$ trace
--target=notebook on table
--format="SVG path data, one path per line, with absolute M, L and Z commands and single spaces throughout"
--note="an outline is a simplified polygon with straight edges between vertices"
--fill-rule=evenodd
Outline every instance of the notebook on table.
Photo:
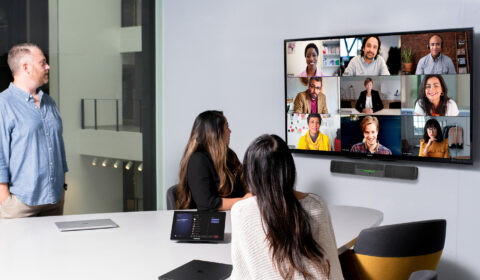
M 224 236 L 226 213 L 224 212 L 208 212 L 186 211 L 175 211 L 173 219 L 171 235 L 170 239 L 172 240 L 192 242 L 194 241 L 205 242 L 220 242 L 224 240 Z
M 92 220 L 80 220 L 76 221 L 54 222 L 59 230 L 59 231 L 63 232 L 68 231 L 89 230 L 96 229 L 115 228 L 120 227 L 110 219 L 94 219 Z
M 232 271 L 232 265 L 220 263 L 198 260 L 193 260 L 169 272 L 158 277 L 159 280 L 222 280 L 227 279 L 230 275 Z

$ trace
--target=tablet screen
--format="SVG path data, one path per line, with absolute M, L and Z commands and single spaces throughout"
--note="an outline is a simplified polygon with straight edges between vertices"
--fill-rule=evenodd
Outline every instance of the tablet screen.
M 198 241 L 223 241 L 224 239 L 225 220 L 226 214 L 225 212 L 207 212 L 185 211 L 175 211 L 173 221 L 171 236 L 171 240 Z

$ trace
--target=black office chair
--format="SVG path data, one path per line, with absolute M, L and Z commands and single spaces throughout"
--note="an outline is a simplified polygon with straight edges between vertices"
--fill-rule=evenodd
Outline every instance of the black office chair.
M 416 271 L 411 274 L 408 280 L 437 280 L 437 273 L 436 271 L 428 270 L 419 270 L 421 271 Z
M 390 102 L 389 104 L 389 108 L 392 109 L 400 109 L 401 107 L 401 102 L 397 101 L 393 102 Z
M 174 185 L 168 189 L 166 193 L 166 196 L 167 210 L 175 210 L 176 208 L 176 193 L 178 185 Z
M 341 108 L 352 108 L 352 103 L 350 101 L 342 100 L 341 101 Z
M 408 279 L 413 272 L 420 270 L 436 270 L 439 261 L 444 247 L 446 231 L 446 220 L 431 220 L 397 224 L 378 227 L 363 230 L 360 234 L 353 250 L 350 250 L 340 256 L 345 279 L 395 280 L 400 279 Z

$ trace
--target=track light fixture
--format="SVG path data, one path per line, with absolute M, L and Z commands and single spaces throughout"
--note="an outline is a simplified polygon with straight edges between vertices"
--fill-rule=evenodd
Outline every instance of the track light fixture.
M 125 165 L 125 169 L 127 170 L 130 170 L 133 165 L 133 162 L 132 161 L 127 161 L 129 162 Z

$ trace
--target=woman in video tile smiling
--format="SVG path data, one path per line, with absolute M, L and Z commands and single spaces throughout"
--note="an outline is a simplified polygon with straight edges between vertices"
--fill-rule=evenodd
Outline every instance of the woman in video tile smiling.
M 459 114 L 458 106 L 454 100 L 448 97 L 448 89 L 446 83 L 441 75 L 434 74 L 436 75 L 426 75 L 422 81 L 419 91 L 419 98 L 415 104 L 414 115 L 442 116 L 458 116 Z
M 177 194 L 176 209 L 183 209 L 214 210 L 229 210 L 235 202 L 250 196 L 250 193 L 245 194 L 245 186 L 241 178 L 242 166 L 236 155 L 229 147 L 230 137 L 231 131 L 228 125 L 228 122 L 221 111 L 205 111 L 196 117 L 191 133 L 181 164 Z
M 307 64 L 306 68 L 303 72 L 298 75 L 298 77 L 318 77 L 326 75 L 319 69 L 317 65 L 319 52 L 318 47 L 313 43 L 311 43 L 306 46 L 305 50 L 305 54 L 306 64 Z
M 326 204 L 321 197 L 314 194 L 308 194 L 295 191 L 296 170 L 294 160 L 286 143 L 279 137 L 275 135 L 263 135 L 253 141 L 245 153 L 244 162 L 244 171 L 246 183 L 252 192 L 253 196 L 235 204 L 231 212 L 232 234 L 232 260 L 233 268 L 231 276 L 231 280 L 258 279 L 326 279 L 335 280 L 343 278 L 338 256 L 330 215 Z

